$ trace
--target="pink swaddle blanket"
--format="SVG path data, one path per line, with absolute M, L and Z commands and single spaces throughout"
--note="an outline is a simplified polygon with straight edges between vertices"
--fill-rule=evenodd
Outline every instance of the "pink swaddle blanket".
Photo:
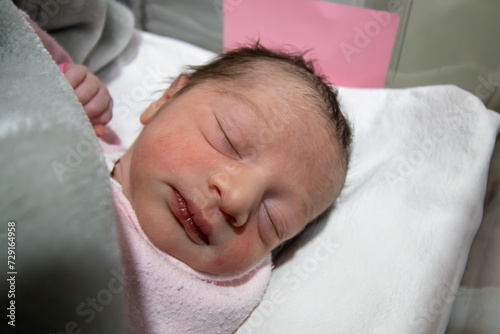
M 271 260 L 270 256 L 250 271 L 237 276 L 225 277 L 198 272 L 175 258 L 159 250 L 152 245 L 140 227 L 135 214 L 127 198 L 122 194 L 119 184 L 113 180 L 112 186 L 115 208 L 115 216 L 119 237 L 125 274 L 128 309 L 129 333 L 231 333 L 236 331 L 253 309 L 260 302 L 269 281 L 271 270 Z M 108 165 L 120 155 L 120 150 L 101 141 Z

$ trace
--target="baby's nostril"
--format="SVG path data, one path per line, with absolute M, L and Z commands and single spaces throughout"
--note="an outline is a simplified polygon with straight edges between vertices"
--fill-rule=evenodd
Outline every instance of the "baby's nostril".
M 224 217 L 227 222 L 236 227 L 240 226 L 238 224 L 238 223 L 237 219 L 235 217 L 224 212 L 223 213 Z
M 221 196 L 221 192 L 219 188 L 218 187 L 214 185 L 213 187 L 216 191 L 217 192 L 219 197 Z

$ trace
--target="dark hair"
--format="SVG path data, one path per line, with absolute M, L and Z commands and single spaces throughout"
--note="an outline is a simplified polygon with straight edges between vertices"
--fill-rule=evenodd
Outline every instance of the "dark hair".
M 320 98 L 323 112 L 332 122 L 335 134 L 342 152 L 343 160 L 345 169 L 347 170 L 350 156 L 350 149 L 352 138 L 351 129 L 348 121 L 341 111 L 340 105 L 337 98 L 337 91 L 324 76 L 317 72 L 312 61 L 306 61 L 304 58 L 304 53 L 288 53 L 281 51 L 273 50 L 263 47 L 258 41 L 254 45 L 247 47 L 241 47 L 221 54 L 210 62 L 201 66 L 190 66 L 191 72 L 187 74 L 188 78 L 188 83 L 175 95 L 179 95 L 197 85 L 203 82 L 212 80 L 227 81 L 234 81 L 251 74 L 252 66 L 261 61 L 267 61 L 276 64 L 284 65 L 282 68 L 289 74 L 303 79 L 308 84 L 315 89 L 319 98 Z

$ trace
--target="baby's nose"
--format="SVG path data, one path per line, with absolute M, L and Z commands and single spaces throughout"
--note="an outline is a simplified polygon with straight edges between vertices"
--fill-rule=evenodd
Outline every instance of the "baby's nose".
M 219 200 L 219 210 L 223 212 L 227 217 L 228 221 L 235 227 L 243 226 L 248 220 L 250 216 L 258 207 L 262 200 L 265 188 L 265 177 L 250 168 L 227 171 L 229 170 L 218 171 L 210 176 L 210 187 L 214 189 L 218 192 Z

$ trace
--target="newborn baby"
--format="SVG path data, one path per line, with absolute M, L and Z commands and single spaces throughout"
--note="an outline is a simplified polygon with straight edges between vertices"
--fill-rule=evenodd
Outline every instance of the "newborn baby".
M 199 271 L 220 275 L 233 275 L 247 271 L 259 263 L 276 247 L 297 234 L 310 222 L 329 207 L 340 193 L 346 176 L 350 130 L 340 110 L 335 95 L 301 58 L 272 52 L 259 46 L 237 50 L 224 54 L 205 66 L 197 67 L 193 73 L 180 75 L 158 101 L 151 104 L 141 117 L 144 128 L 137 139 L 115 166 L 114 177 L 122 186 L 123 193 L 131 203 L 142 229 L 153 245 Z
M 136 140 L 124 154 L 116 153 L 111 173 L 129 292 L 132 331 L 143 332 L 234 332 L 260 300 L 269 280 L 271 265 L 270 255 L 271 251 L 300 232 L 336 200 L 344 184 L 349 158 L 350 128 L 340 109 L 334 92 L 302 57 L 271 51 L 258 45 L 239 49 L 223 54 L 208 64 L 193 68 L 191 73 L 180 75 L 157 101 L 153 102 L 140 117 L 144 127 Z M 114 151 L 105 145 L 105 152 Z

